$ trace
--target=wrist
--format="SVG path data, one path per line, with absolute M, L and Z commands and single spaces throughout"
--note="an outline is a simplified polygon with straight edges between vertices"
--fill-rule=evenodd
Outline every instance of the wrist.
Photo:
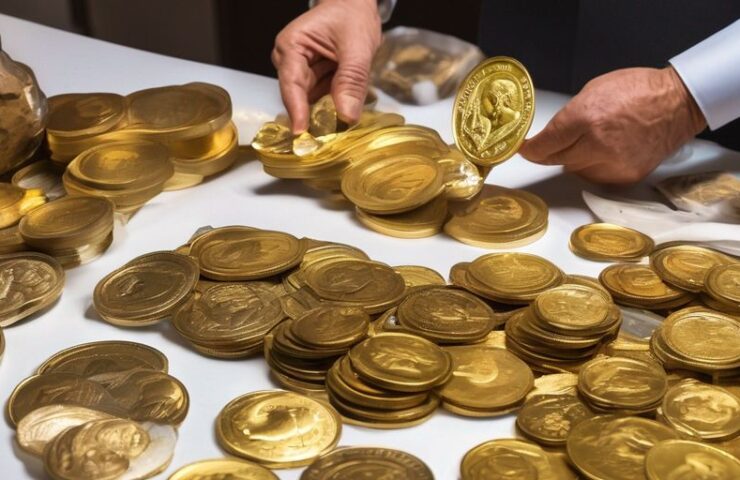
M 663 69 L 678 99 L 688 118 L 692 134 L 695 135 L 701 132 L 707 128 L 707 122 L 695 99 L 686 86 L 680 76 L 671 65 Z

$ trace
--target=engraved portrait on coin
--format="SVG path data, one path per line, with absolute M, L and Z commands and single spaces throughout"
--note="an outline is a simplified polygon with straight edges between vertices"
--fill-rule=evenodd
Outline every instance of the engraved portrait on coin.
M 463 118 L 463 130 L 481 154 L 515 130 L 521 120 L 521 112 L 523 100 L 520 86 L 509 78 L 510 74 L 502 72 L 477 85 L 466 108 Z
M 0 301 L 3 305 L 2 310 L 7 311 L 15 310 L 26 304 L 41 298 L 55 287 L 58 281 L 57 275 L 52 266 L 44 262 L 26 258 L 14 258 L 1 263 L 0 276 Z

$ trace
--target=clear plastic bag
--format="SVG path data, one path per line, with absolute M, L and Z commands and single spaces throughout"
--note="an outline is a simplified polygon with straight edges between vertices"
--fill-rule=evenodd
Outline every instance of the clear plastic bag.
M 484 54 L 477 46 L 451 36 L 432 31 L 407 27 L 397 27 L 386 32 L 382 43 L 375 57 L 372 68 L 372 81 L 373 85 L 400 101 L 406 103 L 421 105 L 432 103 L 452 95 L 467 73 L 484 58 Z

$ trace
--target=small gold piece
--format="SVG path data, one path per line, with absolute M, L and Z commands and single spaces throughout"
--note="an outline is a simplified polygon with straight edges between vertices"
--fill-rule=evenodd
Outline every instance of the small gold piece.
M 539 295 L 532 304 L 533 310 L 538 319 L 555 329 L 567 332 L 571 331 L 598 330 L 609 318 L 612 305 L 610 299 L 599 290 L 589 287 L 571 284 L 565 284 L 546 291 Z
M 23 252 L 0 255 L 0 327 L 7 327 L 29 316 L 50 306 L 61 296 L 65 280 L 65 273 L 58 261 L 53 258 L 43 254 L 32 252 Z
M 23 216 L 33 209 L 47 202 L 46 197 L 43 191 L 37 188 L 29 189 L 25 189 L 9 183 L 0 182 L 0 229 L 10 227 L 17 224 Z
M 678 307 L 691 301 L 694 297 L 691 293 L 675 288 L 664 282 L 654 269 L 646 265 L 622 264 L 614 264 L 604 269 L 601 273 L 599 279 L 604 286 L 611 294 L 616 302 L 622 305 L 653 310 L 658 310 Z
M 317 348 L 348 348 L 366 337 L 370 318 L 362 309 L 352 307 L 330 306 L 320 307 L 309 311 L 304 315 L 291 322 L 290 331 L 297 341 L 305 345 Z
M 234 458 L 221 458 L 217 459 L 203 460 L 192 463 L 180 468 L 169 477 L 169 480 L 217 480 L 221 479 L 240 480 L 280 480 L 277 476 L 267 468 L 255 463 L 245 460 Z
M 370 229 L 385 235 L 401 238 L 422 238 L 431 236 L 440 232 L 448 216 L 448 204 L 444 196 L 440 195 L 428 203 L 409 211 L 388 215 L 377 215 L 364 211 L 360 207 L 356 207 L 355 211 L 357 219 L 364 225 Z
M 422 461 L 416 457 L 403 451 L 377 447 L 341 447 L 316 459 L 301 475 L 300 480 L 338 480 L 377 479 L 433 480 L 434 476 L 428 466 Z
M 708 295 L 730 312 L 740 315 L 740 263 L 734 263 L 732 264 L 719 265 L 710 269 L 705 280 L 704 288 Z
M 572 252 L 579 256 L 590 260 L 615 262 L 624 261 L 638 261 L 651 253 L 654 247 L 654 241 L 648 236 L 630 228 L 608 223 L 596 223 L 581 226 L 572 232 L 569 245 Z
M 716 447 L 699 442 L 684 440 L 666 440 L 657 444 L 650 449 L 645 460 L 645 469 L 648 480 L 696 479 L 696 480 L 715 479 L 727 480 L 740 478 L 740 459 Z
M 495 478 L 507 478 L 499 476 L 505 473 L 510 479 L 525 480 L 576 480 L 577 477 L 560 456 L 546 451 L 536 444 L 526 440 L 516 439 L 495 439 L 483 443 L 468 451 L 463 458 L 461 464 L 461 480 L 489 480 Z
M 231 453 L 273 468 L 290 468 L 308 465 L 316 458 L 330 451 L 337 445 L 341 432 L 341 419 L 333 408 L 319 401 L 296 393 L 277 390 L 250 393 L 233 400 L 223 408 L 216 421 L 217 440 L 221 446 Z
M 545 447 L 565 447 L 567 437 L 573 427 L 579 423 L 594 416 L 593 411 L 575 394 L 548 394 L 529 397 L 517 414 L 516 425 L 530 439 Z
M 134 327 L 152 325 L 169 316 L 185 302 L 194 289 L 199 275 L 198 264 L 191 257 L 163 251 L 143 255 L 134 259 L 105 277 L 96 286 L 93 297 L 94 306 L 100 316 L 108 322 L 119 326 Z
M 721 253 L 707 248 L 690 245 L 678 245 L 658 249 L 650 255 L 650 264 L 665 282 L 683 290 L 698 292 L 704 288 L 704 281 L 709 271 L 716 266 L 732 263 L 732 259 Z
M 672 386 L 666 393 L 662 403 L 661 414 L 666 423 L 681 433 L 703 441 L 720 441 L 735 438 L 740 432 L 740 399 L 724 388 L 714 385 L 706 384 L 693 379 L 685 379 Z
M 478 165 L 486 167 L 501 163 L 515 154 L 529 130 L 534 116 L 535 96 L 534 88 L 530 77 L 524 66 L 514 59 L 507 57 L 495 57 L 485 60 L 472 70 L 461 84 L 454 102 L 453 113 L 453 133 L 456 145 L 464 155 Z

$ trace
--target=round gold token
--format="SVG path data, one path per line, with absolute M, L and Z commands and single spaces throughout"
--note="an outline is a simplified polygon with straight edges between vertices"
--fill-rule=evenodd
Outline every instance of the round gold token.
M 513 354 L 503 349 L 474 345 L 449 347 L 444 350 L 452 356 L 452 374 L 450 379 L 436 391 L 443 401 L 470 410 L 488 411 L 492 416 L 521 403 L 532 387 L 534 378 L 529 366 Z
M 471 277 L 485 288 L 488 298 L 496 299 L 505 303 L 524 303 L 535 299 L 538 294 L 550 288 L 560 285 L 564 276 L 561 270 L 544 258 L 535 255 L 523 253 L 494 253 L 482 256 L 474 260 L 468 267 L 468 272 Z
M 111 130 L 123 120 L 126 112 L 126 106 L 124 97 L 111 93 L 74 93 L 53 96 L 48 99 L 49 113 L 47 120 L 47 131 L 50 136 L 57 137 L 80 137 L 100 134 Z
M 144 344 L 124 341 L 100 341 L 78 345 L 58 352 L 44 362 L 37 370 L 37 374 L 60 373 L 68 373 L 87 378 L 96 375 L 103 375 L 109 373 L 138 370 L 137 369 L 155 370 L 166 373 L 168 369 L 168 361 L 162 352 Z
M 124 409 L 127 417 L 137 421 L 148 421 L 160 424 L 178 425 L 183 422 L 189 410 L 189 395 L 186 388 L 180 381 L 164 372 L 152 370 L 133 370 L 114 375 L 106 374 L 88 377 L 104 385 L 120 407 Z
M 663 307 L 667 304 L 679 306 L 691 300 L 692 296 L 686 292 L 672 287 L 664 282 L 661 278 L 650 266 L 629 264 L 613 264 L 603 270 L 599 277 L 601 282 L 614 298 L 616 302 L 630 306 L 641 307 L 651 309 Z
M 658 363 L 649 363 L 645 361 L 623 357 L 599 357 L 588 362 L 580 369 L 578 390 L 591 402 L 603 408 L 624 409 L 654 409 L 661 400 L 667 389 L 667 379 L 665 373 Z
M 44 254 L 32 252 L 20 252 L 0 256 L 0 289 L 2 293 L 2 302 L 0 302 L 0 327 L 6 327 L 31 315 L 51 305 L 61 296 L 65 281 L 65 273 L 58 261 Z
M 707 479 L 728 480 L 740 478 L 740 459 L 714 446 L 698 442 L 686 440 L 667 440 L 657 444 L 649 450 L 645 459 L 645 469 L 648 480 L 703 480 Z
M 418 336 L 402 333 L 382 333 L 369 338 L 352 348 L 348 354 L 353 368 L 365 381 L 379 387 L 401 392 L 415 392 L 428 390 L 443 383 L 449 378 L 451 371 L 451 357 L 432 342 Z
M 248 227 L 223 227 L 209 231 L 193 240 L 190 254 L 199 260 L 201 273 L 212 280 L 227 281 L 257 280 L 281 273 L 299 264 L 305 252 L 305 244 L 292 235 L 281 232 L 255 229 Z
M 651 447 L 662 441 L 678 438 L 678 434 L 672 429 L 655 421 L 640 417 L 604 415 L 582 421 L 571 429 L 566 442 L 568 456 L 580 472 L 588 478 L 607 480 L 630 480 L 645 479 L 645 457 Z
M 523 141 L 531 125 L 534 116 L 535 94 L 531 78 L 523 65 L 514 59 L 507 57 L 494 57 L 483 61 L 468 74 L 459 87 L 453 106 L 453 132 L 455 143 L 464 155 L 480 166 L 492 166 L 502 162 L 514 155 Z
M 595 415 L 589 408 L 577 395 L 569 394 L 558 394 L 556 395 L 537 395 L 529 398 L 517 414 L 516 424 L 527 437 L 542 445 L 553 447 L 565 446 L 567 437 L 571 429 L 579 423 Z
M 681 289 L 696 292 L 701 291 L 704 287 L 704 281 L 709 271 L 715 266 L 733 263 L 728 257 L 717 251 L 702 247 L 690 245 L 678 245 L 658 249 L 650 255 L 650 264 L 664 281 Z
M 369 315 L 359 308 L 328 305 L 311 310 L 291 323 L 291 332 L 300 342 L 314 347 L 348 348 L 364 338 L 367 334 L 370 319 Z
M 427 267 L 414 265 L 402 265 L 393 267 L 396 272 L 401 275 L 405 282 L 407 289 L 418 287 L 437 285 L 439 286 L 446 285 L 446 280 L 436 271 Z
M 612 305 L 610 299 L 599 290 L 585 286 L 570 284 L 565 284 L 546 291 L 537 296 L 532 305 L 536 318 L 546 323 L 550 327 L 567 332 L 594 329 L 604 324 L 609 318 L 610 310 Z
M 400 213 L 388 215 L 376 215 L 365 211 L 357 206 L 355 211 L 357 218 L 361 223 L 370 229 L 385 235 L 401 238 L 422 238 L 434 235 L 440 231 L 448 215 L 448 206 L 446 198 L 441 195 L 429 202 L 415 209 Z
M 662 336 L 668 346 L 680 356 L 722 366 L 740 366 L 740 322 L 725 314 L 700 307 L 689 307 L 678 311 L 668 316 L 662 326 Z
M 461 480 L 488 480 L 498 478 L 508 478 L 520 480 L 576 480 L 576 476 L 561 458 L 544 450 L 539 446 L 529 441 L 518 439 L 494 439 L 478 445 L 466 453 L 461 462 Z
M 231 453 L 273 468 L 290 468 L 308 465 L 316 458 L 332 450 L 338 443 L 342 428 L 341 419 L 334 409 L 322 402 L 296 393 L 277 390 L 250 393 L 233 400 L 223 408 L 216 421 L 217 439 L 221 446 Z
M 258 464 L 245 460 L 234 458 L 220 458 L 218 459 L 203 460 L 189 464 L 179 469 L 170 476 L 168 480 L 215 480 L 219 479 L 240 480 L 280 480 L 277 476 L 268 469 Z
M 740 433 L 740 399 L 724 388 L 714 385 L 707 384 L 691 379 L 686 379 L 671 387 L 666 393 L 662 405 L 662 411 L 663 417 L 669 425 L 686 435 L 706 441 L 716 441 L 733 438 Z
M 374 479 L 434 480 L 434 476 L 428 466 L 418 458 L 405 452 L 392 449 L 376 447 L 340 447 L 332 452 L 317 458 L 301 475 L 300 480 L 343 480 Z
M 103 319 L 116 325 L 131 327 L 150 325 L 160 321 L 168 316 L 186 301 L 194 289 L 199 276 L 198 264 L 191 257 L 170 252 L 164 251 L 150 253 L 136 258 L 103 278 L 96 286 L 93 297 L 94 306 Z
M 654 249 L 654 243 L 651 238 L 633 229 L 609 223 L 595 223 L 581 226 L 574 230 L 571 235 L 569 244 L 571 251 L 577 255 L 590 260 L 603 261 L 638 261 L 649 254 Z
M 374 161 L 366 161 L 355 164 L 344 173 L 341 183 L 342 193 L 359 208 L 374 214 L 392 214 L 404 212 L 417 208 L 429 202 L 444 190 L 442 169 L 435 161 L 427 157 L 412 154 L 395 157 L 390 157 Z
M 494 326 L 496 322 L 493 310 L 484 302 L 474 295 L 463 290 L 439 286 L 421 289 L 411 293 L 398 306 L 397 314 L 403 328 L 409 329 L 418 335 L 438 343 L 462 343 L 480 340 L 486 336 Z
M 494 248 L 498 249 L 522 246 L 537 240 L 545 233 L 548 223 L 548 206 L 540 197 L 526 191 L 486 185 L 479 196 L 465 205 L 462 209 L 453 212 L 452 217 L 445 225 L 445 232 L 458 241 L 483 248 Z
M 740 263 L 734 263 L 732 264 L 720 265 L 716 266 L 709 270 L 706 278 L 705 285 L 706 292 L 715 300 L 734 309 L 740 313 Z

